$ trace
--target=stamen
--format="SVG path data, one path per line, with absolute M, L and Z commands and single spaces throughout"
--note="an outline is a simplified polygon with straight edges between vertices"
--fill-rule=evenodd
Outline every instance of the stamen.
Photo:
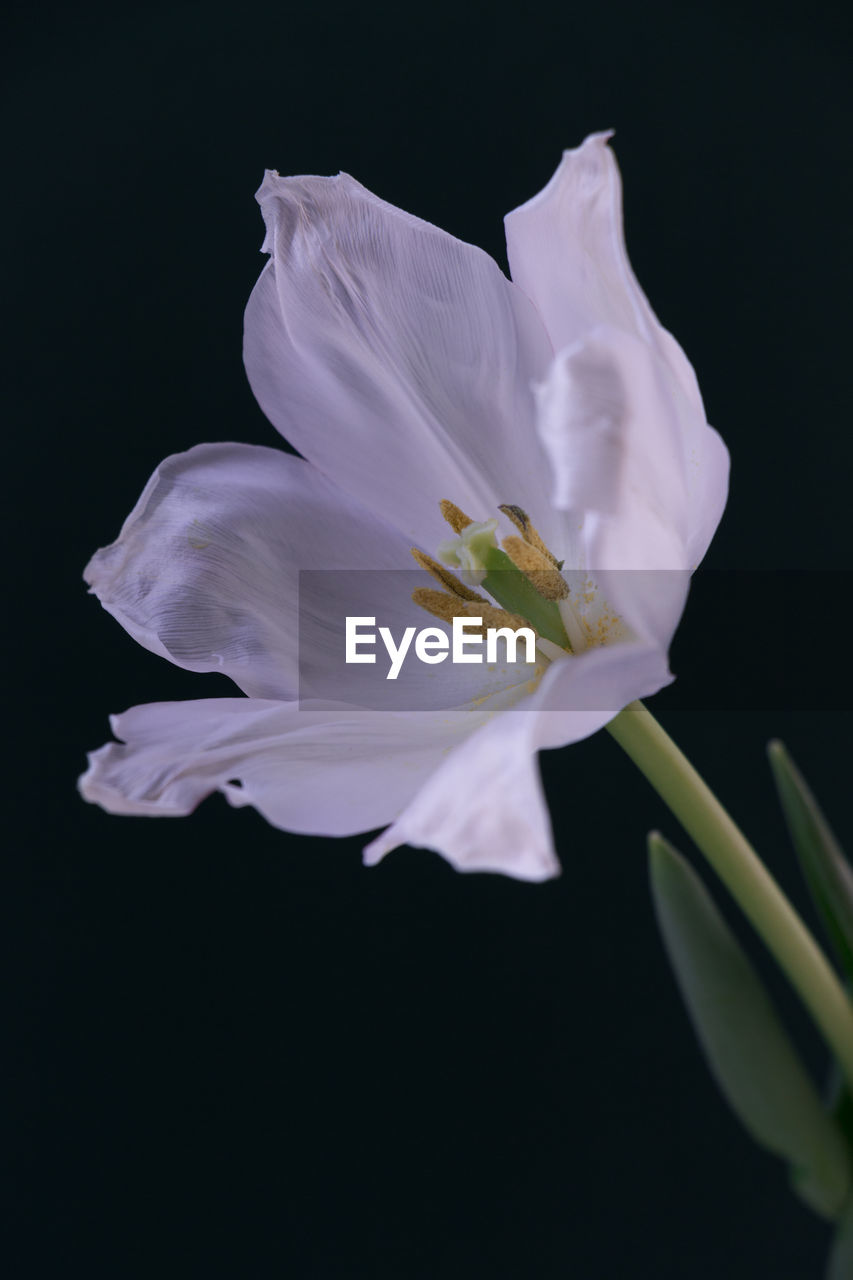
M 568 586 L 554 565 L 553 558 L 548 558 L 532 544 L 516 536 L 504 538 L 503 547 L 514 564 L 530 581 L 542 597 L 551 601 L 565 599 L 569 594 Z
M 501 504 L 499 509 L 515 526 L 521 534 L 524 541 L 533 547 L 548 559 L 557 569 L 561 569 L 563 562 L 558 560 L 549 550 L 527 514 L 522 508 L 514 504 Z
M 530 623 L 518 615 L 492 605 L 485 601 L 466 601 L 431 588 L 417 588 L 412 595 L 413 602 L 435 616 L 446 622 L 452 622 L 455 617 L 481 617 L 483 626 L 477 630 L 485 631 L 490 628 L 508 627 L 514 630 L 530 626 Z M 476 630 L 472 629 L 471 634 L 476 634 Z
M 440 503 L 441 514 L 456 534 L 460 534 L 465 528 L 474 522 L 461 509 L 449 500 L 443 499 Z
M 571 601 L 567 598 L 557 602 L 557 604 L 561 619 L 573 651 L 580 652 L 587 647 L 587 637 L 575 613 Z
M 517 618 L 565 652 L 573 651 L 573 642 L 562 619 L 559 605 L 566 602 L 568 588 L 557 573 L 562 564 L 553 557 L 523 510 L 515 505 L 500 508 L 525 535 L 523 539 L 511 539 L 509 545 L 522 560 L 525 569 L 520 568 L 497 544 L 495 535 L 498 525 L 497 518 L 475 523 L 450 500 L 443 500 L 440 505 L 443 516 L 457 533 L 456 537 L 440 544 L 437 550 L 438 560 L 455 571 L 470 588 L 479 586 L 513 617 Z M 454 576 L 445 578 L 442 564 L 437 564 L 422 554 L 414 557 L 453 595 L 421 589 L 413 597 L 418 604 L 447 622 L 460 613 L 453 599 L 465 599 Z M 475 596 L 474 617 L 485 602 Z
M 563 659 L 566 655 L 566 651 L 544 637 L 540 636 L 537 639 L 537 648 L 539 652 L 551 662 Z
M 412 599 L 414 603 L 445 622 L 452 622 L 453 618 L 464 614 L 465 603 L 457 597 L 432 588 L 417 588 L 412 594 Z
M 411 553 L 419 567 L 427 571 L 445 587 L 463 600 L 487 603 L 484 597 L 461 582 L 450 570 L 428 555 L 415 548 L 411 548 Z

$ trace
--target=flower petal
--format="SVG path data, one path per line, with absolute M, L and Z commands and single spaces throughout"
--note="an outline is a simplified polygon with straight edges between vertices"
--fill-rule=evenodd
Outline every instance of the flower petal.
M 671 681 L 664 654 L 656 647 L 634 644 L 595 649 L 554 664 L 536 692 L 522 709 L 501 712 L 448 755 L 393 825 L 364 849 L 365 862 L 372 865 L 403 843 L 435 849 L 460 871 L 496 871 L 522 880 L 539 881 L 560 874 L 548 814 L 535 757 L 536 750 L 565 745 L 592 735 L 633 699 L 649 696 Z
M 728 496 L 730 461 L 728 449 L 717 432 L 707 424 L 703 430 L 697 426 L 693 431 L 686 433 L 685 445 L 687 464 L 688 502 L 688 524 L 687 557 L 691 567 L 696 568 L 702 560 L 721 520 Z
M 364 862 L 374 866 L 390 851 L 404 844 L 432 849 L 446 858 L 459 871 L 496 871 L 522 880 L 539 881 L 557 876 L 561 868 L 554 851 L 550 822 L 536 762 L 536 716 L 532 710 L 504 711 L 458 748 L 432 774 L 398 820 L 364 849 Z
M 322 835 L 343 835 L 370 829 L 392 820 L 449 748 L 482 719 L 474 713 L 407 715 L 304 710 L 292 704 L 250 699 L 210 699 L 197 701 L 141 705 L 110 719 L 113 732 L 124 742 L 107 744 L 89 756 L 89 768 L 80 781 L 82 796 L 113 813 L 158 816 L 185 816 L 213 791 L 222 792 L 233 806 L 254 805 L 272 825 L 291 831 Z
M 569 530 L 581 527 L 584 569 L 608 576 L 607 601 L 637 635 L 666 649 L 680 617 L 689 584 L 689 509 L 688 466 L 681 449 L 681 413 L 694 413 L 683 399 L 674 397 L 662 362 L 645 343 L 624 331 L 602 327 L 556 357 L 547 381 L 536 391 L 539 410 L 538 428 L 554 468 L 554 505 L 566 511 Z
M 223 672 L 254 697 L 295 697 L 297 688 L 297 578 L 300 569 L 405 569 L 412 564 L 407 541 L 348 497 L 310 465 L 279 450 L 238 444 L 206 444 L 167 459 L 156 470 L 114 544 L 96 553 L 84 575 L 104 606 L 138 642 L 188 670 Z M 347 610 L 340 601 L 340 625 Z
M 263 410 L 285 437 L 323 472 L 422 545 L 432 547 L 446 534 L 435 503 L 449 497 L 476 519 L 490 516 L 498 503 L 512 502 L 533 513 L 546 540 L 551 532 L 544 509 L 548 486 L 545 462 L 533 430 L 532 380 L 543 375 L 553 352 L 534 308 L 485 253 L 378 199 L 348 176 L 281 178 L 269 173 L 258 194 L 268 231 L 264 247 L 272 256 L 253 292 L 246 311 L 244 356 L 249 380 Z
M 596 647 L 566 661 L 555 664 L 549 679 L 542 682 L 538 699 L 537 745 L 541 750 L 560 747 L 582 740 L 606 725 L 623 708 L 637 699 L 649 697 L 673 681 L 665 651 L 655 645 L 630 642 Z
M 690 565 L 699 563 L 719 522 L 726 499 L 728 479 L 728 454 L 718 435 L 707 424 L 694 371 L 675 339 L 660 325 L 634 275 L 627 256 L 623 237 L 621 182 L 615 159 L 607 143 L 610 133 L 592 134 L 579 148 L 565 152 L 561 163 L 545 190 L 506 217 L 507 246 L 512 278 L 536 304 L 556 350 L 573 347 L 595 328 L 605 325 L 637 336 L 657 354 L 664 372 L 663 383 L 677 404 L 682 454 L 687 465 L 690 500 L 685 531 Z
M 604 132 L 590 135 L 579 148 L 566 151 L 550 182 L 540 193 L 505 217 L 508 256 L 512 278 L 536 305 L 556 350 L 577 342 L 590 329 L 606 323 L 642 338 L 662 356 L 688 399 L 705 417 L 694 371 L 674 338 L 660 325 L 634 275 L 626 251 L 623 234 L 621 181 L 614 155 L 607 144 L 612 133 Z

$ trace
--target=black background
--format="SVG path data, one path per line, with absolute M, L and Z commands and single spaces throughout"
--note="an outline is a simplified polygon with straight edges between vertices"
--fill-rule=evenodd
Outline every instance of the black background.
M 685 346 L 733 459 L 732 498 L 707 562 L 720 569 L 843 570 L 850 565 L 850 32 L 830 7 L 608 4 L 258 5 L 31 6 L 13 13 L 3 151 L 12 408 L 6 440 L 7 739 L 5 900 L 9 907 L 11 1188 L 5 1200 L 11 1276 L 214 1276 L 341 1280 L 503 1277 L 807 1278 L 819 1275 L 828 1232 L 787 1194 L 784 1170 L 750 1145 L 710 1082 L 665 964 L 646 891 L 644 832 L 657 825 L 689 851 L 688 841 L 606 734 L 542 760 L 565 875 L 542 887 L 456 873 L 427 851 L 399 851 L 371 872 L 360 867 L 361 840 L 296 840 L 214 798 L 188 820 L 115 819 L 78 801 L 73 784 L 89 750 L 108 737 L 106 715 L 137 702 L 227 693 L 225 681 L 183 673 L 136 647 L 86 593 L 79 575 L 91 551 L 112 539 L 158 460 L 202 440 L 277 441 L 246 386 L 241 363 L 241 312 L 260 267 L 261 219 L 252 197 L 265 166 L 287 173 L 349 171 L 384 197 L 503 257 L 502 215 L 544 185 L 565 148 L 592 130 L 615 126 L 632 263 L 661 318 Z M 749 666 L 740 663 L 727 708 L 699 713 L 679 704 L 677 685 L 652 706 L 744 826 L 797 903 L 808 910 L 774 801 L 763 749 L 769 736 L 783 736 L 849 843 L 849 716 L 832 709 L 737 711 L 749 701 Z M 716 654 L 785 650 L 799 681 L 822 664 L 822 636 L 846 628 L 843 574 L 792 602 L 783 628 L 742 604 L 711 617 Z M 752 939 L 748 941 L 813 1069 L 823 1072 L 824 1054 L 805 1017 Z M 672 664 L 691 663 L 690 610 Z M 839 707 L 850 702 L 850 673 L 838 665 Z

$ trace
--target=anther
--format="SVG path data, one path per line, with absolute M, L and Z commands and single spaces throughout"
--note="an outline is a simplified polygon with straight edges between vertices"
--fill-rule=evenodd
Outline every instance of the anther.
M 419 567 L 427 571 L 448 590 L 452 592 L 458 597 L 466 601 L 486 603 L 484 597 L 463 583 L 448 569 L 432 557 L 416 548 L 411 548 L 411 553 Z
M 464 613 L 465 603 L 456 596 L 431 588 L 417 588 L 412 594 L 412 599 L 415 604 L 445 622 L 452 622 L 453 618 Z
M 504 539 L 503 548 L 516 567 L 525 575 L 541 596 L 550 601 L 557 601 L 567 598 L 569 594 L 568 585 L 554 566 L 554 562 L 533 545 L 520 537 L 511 536 Z
M 417 588 L 412 595 L 413 602 L 444 622 L 452 623 L 454 617 L 478 617 L 482 619 L 481 631 L 491 628 L 509 627 L 513 630 L 530 626 L 529 622 L 518 615 L 492 605 L 485 601 L 466 601 L 431 588 Z
M 499 509 L 515 526 L 519 531 L 524 541 L 541 553 L 558 569 L 562 568 L 562 563 L 549 550 L 527 514 L 522 508 L 514 504 L 501 504 Z
M 456 534 L 460 534 L 462 530 L 474 522 L 461 509 L 449 500 L 443 499 L 440 503 L 440 510 L 443 517 L 451 527 Z

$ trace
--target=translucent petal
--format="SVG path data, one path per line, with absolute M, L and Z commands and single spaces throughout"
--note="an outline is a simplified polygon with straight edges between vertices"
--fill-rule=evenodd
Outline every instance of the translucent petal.
M 727 450 L 715 431 L 708 426 L 694 371 L 677 342 L 659 323 L 635 277 L 626 252 L 622 224 L 621 178 L 605 132 L 591 136 L 578 148 L 566 152 L 550 183 L 538 195 L 506 217 L 508 255 L 513 278 L 537 306 L 556 351 L 574 347 L 587 340 L 589 333 L 603 325 L 639 339 L 659 361 L 662 390 L 676 405 L 680 451 L 689 499 L 683 531 L 688 565 L 695 567 L 702 558 L 721 518 L 727 495 L 729 462 Z
M 497 871 L 522 880 L 539 881 L 560 874 L 536 758 L 537 749 L 567 745 L 593 734 L 633 699 L 650 695 L 671 681 L 664 654 L 648 646 L 628 645 L 596 649 L 554 664 L 534 695 L 520 709 L 501 712 L 450 753 L 431 776 L 394 824 L 365 849 L 365 861 L 372 865 L 404 842 L 438 851 L 460 871 Z
M 432 548 L 447 534 L 436 505 L 448 496 L 477 519 L 488 518 L 501 502 L 514 502 L 536 514 L 545 539 L 554 531 L 546 509 L 549 486 L 545 461 L 533 429 L 532 381 L 543 376 L 553 352 L 535 310 L 485 253 L 377 199 L 349 176 L 286 178 L 268 175 L 258 195 L 268 229 L 264 248 L 273 255 L 257 284 L 246 310 L 244 358 L 249 379 L 262 408 L 282 434 L 336 483 L 391 521 L 415 542 Z
M 687 480 L 687 464 L 681 448 L 682 413 L 694 413 L 682 398 L 675 398 L 661 361 L 646 343 L 623 330 L 601 327 L 557 356 L 546 381 L 538 390 L 538 429 L 553 465 L 555 506 L 565 510 L 568 528 L 578 530 L 583 564 L 594 575 L 608 575 L 607 594 L 610 605 L 638 636 L 667 648 L 682 612 L 689 583 L 689 553 L 690 493 Z
M 300 569 L 408 569 L 412 563 L 407 542 L 384 522 L 361 507 L 306 462 L 276 450 L 239 444 L 206 444 L 166 459 L 156 470 L 114 544 L 96 553 L 84 576 L 104 606 L 137 641 L 189 671 L 219 671 L 231 677 L 243 691 L 254 697 L 295 697 L 297 688 L 298 576 Z M 353 602 L 328 601 L 328 609 L 339 619 L 351 604 L 356 614 L 364 611 L 356 590 Z M 334 573 L 329 579 L 339 585 L 344 576 Z
M 343 835 L 378 827 L 394 818 L 448 749 L 479 721 L 473 713 L 404 715 L 303 710 L 292 704 L 250 699 L 213 699 L 137 706 L 110 720 L 114 734 L 123 741 L 103 746 L 89 757 L 89 768 L 80 781 L 82 796 L 113 813 L 180 817 L 192 812 L 207 795 L 219 790 L 235 805 L 254 805 L 272 825 L 291 831 L 322 835 Z

